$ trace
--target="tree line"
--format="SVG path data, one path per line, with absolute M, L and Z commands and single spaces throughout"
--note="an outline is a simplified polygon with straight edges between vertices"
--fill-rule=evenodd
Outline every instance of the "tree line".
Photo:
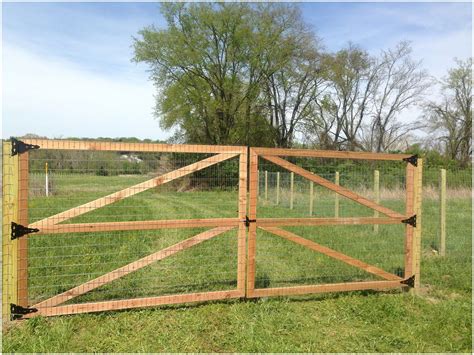
M 175 129 L 173 141 L 187 143 L 224 144 L 283 147 L 304 146 L 323 149 L 373 151 L 371 152 L 405 151 L 417 143 L 425 149 L 434 150 L 464 166 L 470 164 L 472 136 L 472 82 L 471 73 L 472 59 L 458 60 L 445 78 L 438 81 L 430 76 L 420 61 L 414 60 L 409 42 L 402 42 L 375 55 L 352 43 L 333 54 L 325 50 L 322 41 L 305 21 L 298 6 L 293 4 L 205 3 L 167 3 L 160 6 L 167 25 L 165 29 L 158 29 L 152 26 L 144 28 L 134 40 L 134 61 L 147 63 L 157 90 L 155 113 L 163 129 Z M 403 113 L 414 106 L 423 107 L 423 116 L 417 119 L 403 119 Z M 419 142 L 413 134 L 414 130 L 424 130 L 430 138 Z M 428 89 L 439 88 L 440 92 L 433 95 L 429 98 Z

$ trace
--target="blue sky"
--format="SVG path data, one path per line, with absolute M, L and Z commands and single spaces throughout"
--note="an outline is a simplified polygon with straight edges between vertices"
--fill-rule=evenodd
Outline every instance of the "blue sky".
M 161 27 L 165 25 L 157 3 L 105 3 L 3 3 L 2 10 L 3 30 L 2 79 L 3 91 L 3 137 L 34 133 L 51 137 L 105 137 L 134 136 L 142 138 L 165 139 L 170 136 L 170 132 L 163 132 L 152 115 L 155 90 L 148 78 L 147 66 L 132 63 L 132 38 L 142 28 L 151 24 Z M 443 76 L 448 68 L 453 65 L 453 57 L 466 58 L 472 54 L 472 3 L 301 3 L 304 19 L 312 25 L 328 50 L 336 51 L 351 41 L 374 53 L 392 46 L 403 40 L 411 40 L 414 58 L 422 60 L 425 68 L 434 76 Z M 406 119 L 415 118 L 416 110 L 406 114 Z

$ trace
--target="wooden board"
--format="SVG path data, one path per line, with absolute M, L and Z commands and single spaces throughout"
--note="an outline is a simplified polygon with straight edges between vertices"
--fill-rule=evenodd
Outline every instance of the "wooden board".
M 151 230 L 165 229 L 184 228 L 213 227 L 221 227 L 236 226 L 240 225 L 245 218 L 245 215 L 243 219 L 235 218 L 222 218 L 200 219 L 157 220 L 141 221 L 111 222 L 84 223 L 72 224 L 67 224 L 49 225 L 45 226 L 38 232 L 30 235 L 30 237 L 47 234 L 74 233 L 100 232 L 111 231 Z
M 381 160 L 400 161 L 411 156 L 410 154 L 392 154 L 382 153 L 360 152 L 340 151 L 322 150 L 300 149 L 269 148 L 253 148 L 258 155 L 271 156 L 287 156 L 304 157 L 325 158 L 367 160 Z
M 181 168 L 135 185 L 101 198 L 95 200 L 44 219 L 31 224 L 31 228 L 37 228 L 41 229 L 49 225 L 56 224 L 92 211 L 132 196 L 158 186 L 172 181 L 221 162 L 237 156 L 237 154 L 219 154 Z
M 41 149 L 66 150 L 80 150 L 103 151 L 136 152 L 159 152 L 182 153 L 233 153 L 242 154 L 246 153 L 247 147 L 241 146 L 204 145 L 174 144 L 140 143 L 110 142 L 99 141 L 69 140 L 30 139 L 24 139 L 24 143 L 39 145 Z
M 246 227 L 243 222 L 245 219 L 247 212 L 247 183 L 248 185 L 247 176 L 247 166 L 248 162 L 247 158 L 247 154 L 241 154 L 239 160 L 239 191 L 238 195 L 239 199 L 238 210 L 238 217 L 240 221 L 238 229 L 238 253 L 237 276 L 237 289 L 241 292 L 241 297 L 245 297 L 246 265 Z
M 277 228 L 271 227 L 264 228 L 260 227 L 263 230 L 295 243 L 301 245 L 347 264 L 358 268 L 387 280 L 402 280 L 402 278 L 387 272 L 375 266 L 366 263 L 362 261 L 349 256 L 327 247 L 321 245 L 317 243 L 299 236 L 288 231 Z
M 53 316 L 93 312 L 98 312 L 148 307 L 163 305 L 187 303 L 229 299 L 241 297 L 239 290 L 230 290 L 226 291 L 222 291 L 204 292 L 187 294 L 163 296 L 131 299 L 97 302 L 66 305 L 53 307 L 41 308 L 37 312 L 26 315 L 24 318 L 32 318 L 38 316 Z
M 333 218 L 314 218 L 258 218 L 256 222 L 258 227 L 296 226 L 307 226 L 330 225 L 345 225 L 390 224 L 400 224 L 403 218 L 395 218 L 355 217 Z
M 314 293 L 343 292 L 361 290 L 367 290 L 369 289 L 374 290 L 396 288 L 404 286 L 400 281 L 384 281 L 351 282 L 330 284 L 312 285 L 303 286 L 284 287 L 260 289 L 256 289 L 246 295 L 251 298 L 262 297 L 277 296 L 300 295 Z
M 258 185 L 258 156 L 252 148 L 250 148 L 249 157 L 250 161 L 249 168 L 249 219 L 252 220 L 256 219 L 257 213 Z M 246 295 L 252 292 L 255 286 L 256 250 L 256 223 L 250 223 L 248 230 L 247 264 L 247 282 Z
M 275 156 L 263 156 L 261 157 L 269 161 L 301 176 L 320 185 L 362 205 L 369 208 L 380 212 L 390 217 L 397 218 L 401 218 L 404 216 L 399 213 L 378 204 L 357 194 L 346 188 L 333 183 L 328 180 L 321 177 L 283 159 Z
M 19 181 L 18 200 L 19 206 L 18 223 L 24 226 L 28 226 L 28 211 L 29 167 L 29 153 L 26 152 L 19 155 Z M 28 307 L 28 239 L 28 235 L 25 235 L 18 239 L 18 304 L 24 307 Z
M 110 272 L 106 274 L 50 298 L 35 305 L 34 308 L 53 307 L 72 299 L 111 282 L 158 261 L 210 239 L 223 233 L 231 230 L 234 227 L 219 227 L 199 234 L 161 250 Z
M 405 230 L 405 247 L 404 245 L 405 253 L 405 266 L 404 275 L 406 279 L 412 276 L 413 272 L 413 237 L 414 227 L 406 223 Z M 414 167 L 412 164 L 407 164 L 406 169 L 406 214 L 408 218 L 414 215 L 414 186 L 415 182 Z

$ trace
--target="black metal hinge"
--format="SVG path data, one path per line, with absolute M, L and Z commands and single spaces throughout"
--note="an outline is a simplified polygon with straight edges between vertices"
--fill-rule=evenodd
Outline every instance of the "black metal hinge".
M 11 319 L 13 320 L 22 318 L 22 316 L 27 314 L 34 313 L 38 311 L 36 308 L 27 308 L 11 303 L 10 306 Z
M 414 227 L 416 227 L 417 218 L 416 214 L 412 216 L 407 219 L 402 220 L 402 223 L 408 224 Z
M 403 161 L 405 161 L 411 164 L 416 167 L 417 166 L 418 156 L 417 154 L 411 156 L 410 157 L 404 158 L 403 157 Z
M 39 232 L 39 229 L 35 228 L 29 228 L 11 221 L 11 240 L 13 240 L 21 237 L 27 234 L 38 232 Z
M 34 149 L 39 149 L 40 147 L 39 145 L 35 145 L 24 143 L 24 142 L 12 137 L 11 140 L 12 147 L 11 150 L 11 155 L 14 156 L 18 154 L 21 154 L 29 150 Z
M 415 284 L 415 275 L 413 275 L 407 279 L 401 281 L 402 284 L 408 285 L 408 286 L 413 288 Z
M 250 225 L 250 223 L 255 223 L 256 221 L 256 219 L 252 219 L 252 220 L 247 217 L 249 216 L 246 216 L 245 223 L 246 227 L 249 227 Z

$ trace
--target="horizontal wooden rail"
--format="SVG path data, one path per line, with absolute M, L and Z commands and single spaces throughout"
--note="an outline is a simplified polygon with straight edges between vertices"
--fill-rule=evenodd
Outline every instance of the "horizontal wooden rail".
M 82 150 L 103 151 L 138 152 L 159 152 L 182 153 L 232 153 L 243 154 L 247 152 L 247 147 L 239 146 L 200 145 L 176 144 L 141 143 L 110 142 L 98 141 L 86 141 L 64 140 L 34 139 L 24 139 L 24 143 L 39 145 L 41 149 L 64 150 Z
M 307 157 L 323 158 L 346 159 L 369 160 L 385 160 L 400 161 L 411 156 L 410 154 L 392 154 L 382 153 L 360 152 L 339 151 L 321 150 L 299 149 L 270 148 L 269 148 L 252 148 L 258 155 L 275 156 L 284 156 Z
M 362 205 L 393 218 L 403 218 L 403 215 L 383 206 L 380 205 L 342 186 L 336 184 L 292 163 L 276 156 L 261 156 L 265 159 L 288 170 L 320 185 Z
M 91 291 L 102 286 L 158 261 L 173 255 L 217 236 L 233 229 L 233 227 L 226 227 L 224 228 L 217 228 L 206 231 L 147 256 L 114 270 L 94 279 L 41 302 L 35 305 L 34 308 L 51 307 L 58 305 L 76 297 Z
M 68 224 L 47 225 L 41 228 L 40 231 L 31 235 L 32 238 L 37 235 L 67 233 L 80 233 L 95 232 L 118 231 L 149 230 L 183 228 L 217 227 L 235 227 L 244 222 L 237 218 L 212 218 L 210 219 L 193 219 L 171 220 L 157 220 L 137 221 L 115 222 L 84 223 Z
M 299 286 L 287 287 L 283 287 L 260 289 L 255 289 L 247 293 L 247 296 L 252 298 L 273 296 L 296 295 L 315 293 L 340 292 L 346 291 L 369 290 L 373 290 L 395 288 L 407 286 L 398 281 L 389 281 L 384 280 L 380 281 L 353 282 L 343 283 L 326 284 L 314 285 Z
M 37 308 L 38 312 L 32 313 L 24 316 L 24 318 L 31 318 L 37 316 L 52 316 L 72 314 L 92 312 L 99 312 L 113 310 L 118 310 L 157 306 L 162 305 L 186 303 L 239 298 L 245 296 L 240 290 L 229 290 L 227 291 L 217 291 L 175 295 L 119 300 L 84 303 L 42 308 Z
M 357 225 L 400 224 L 403 218 L 356 217 L 349 217 L 345 218 L 258 218 L 255 224 L 259 227 L 294 226 L 307 226 L 330 225 Z

